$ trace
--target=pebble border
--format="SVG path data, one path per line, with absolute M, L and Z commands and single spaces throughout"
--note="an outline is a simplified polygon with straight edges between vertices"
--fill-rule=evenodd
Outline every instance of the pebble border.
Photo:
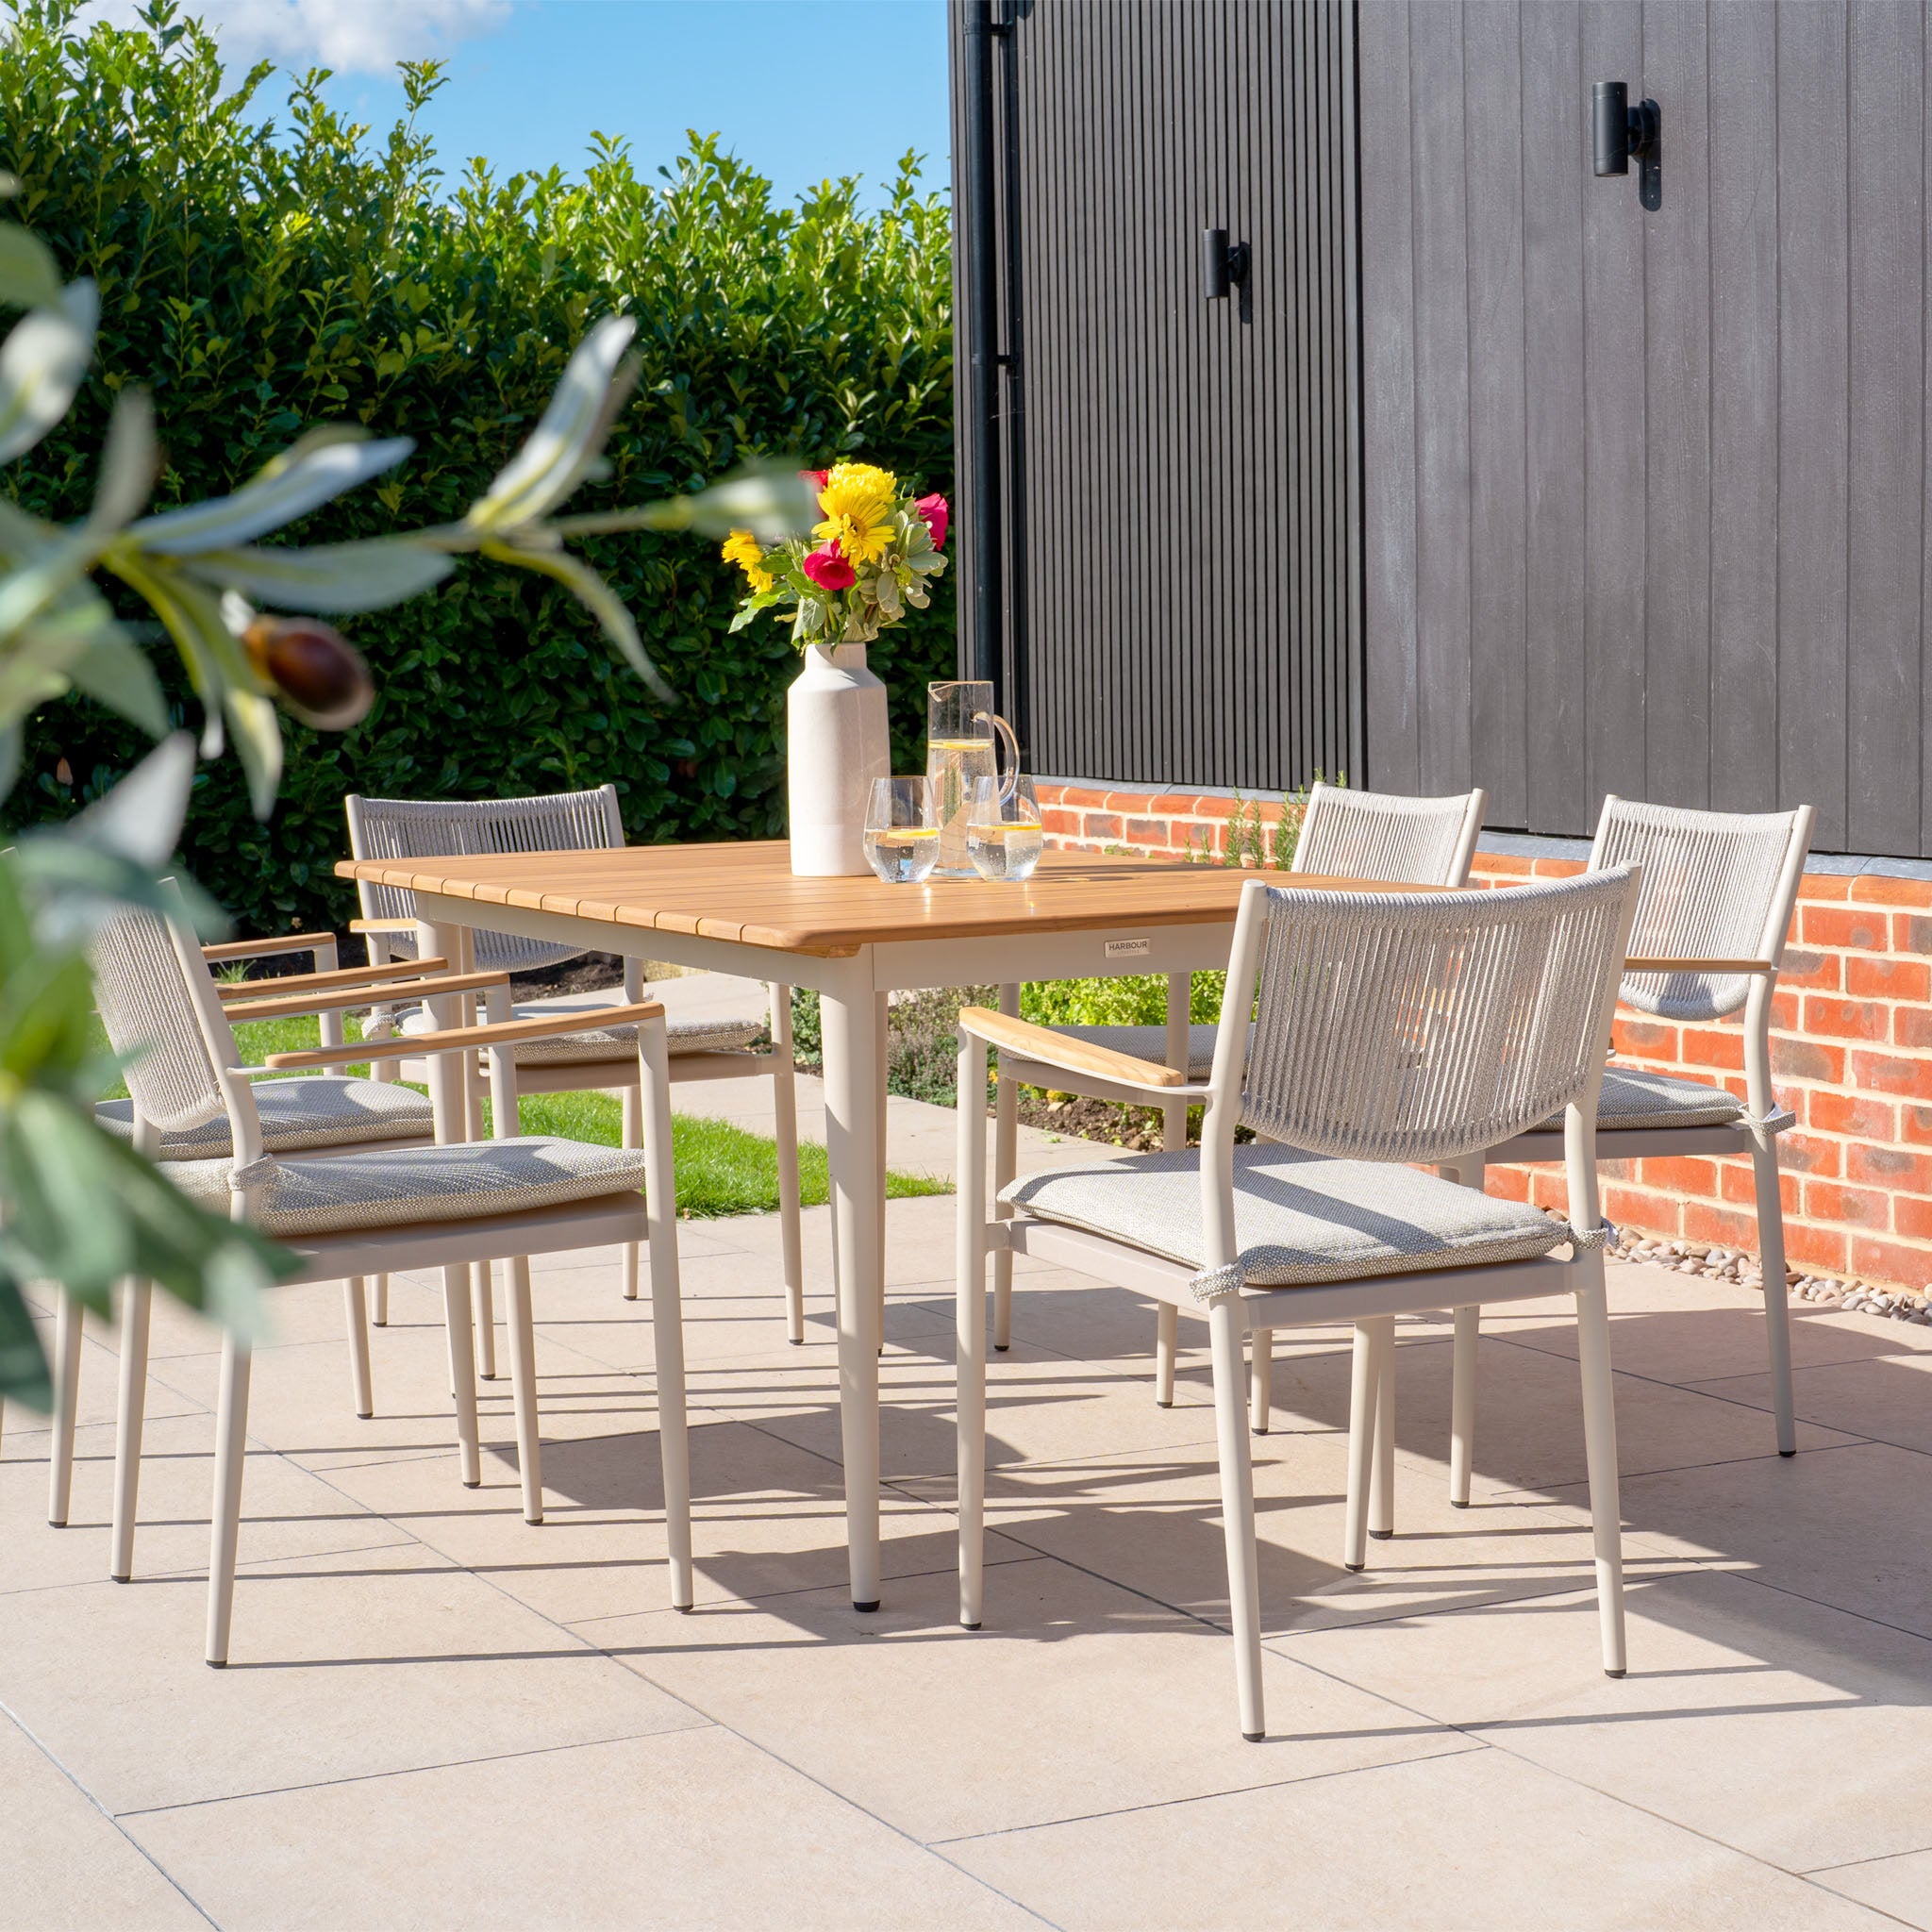
M 1618 1236 L 1605 1250 L 1608 1258 L 1665 1267 L 1678 1273 L 1727 1281 L 1762 1291 L 1762 1274 L 1758 1258 L 1742 1251 L 1693 1241 L 1656 1239 L 1634 1234 Z M 1879 1289 L 1857 1280 L 1845 1280 L 1787 1269 L 1787 1284 L 1793 1297 L 1819 1305 L 1932 1326 L 1932 1296 L 1902 1289 Z

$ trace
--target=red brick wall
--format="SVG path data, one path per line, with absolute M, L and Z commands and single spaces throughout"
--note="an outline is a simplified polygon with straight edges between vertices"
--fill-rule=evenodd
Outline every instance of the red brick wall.
M 1800 1123 L 1780 1140 L 1788 1257 L 1799 1269 L 1920 1289 L 1932 1285 L 1932 881 L 1872 875 L 1806 875 L 1773 1010 L 1773 1072 L 1777 1093 Z M 1757 1251 L 1749 1165 L 1740 1158 L 1698 1158 L 1606 1164 L 1605 1210 L 1616 1223 L 1650 1233 Z M 1045 828 L 1057 845 L 1171 853 L 1221 847 L 1237 802 L 1222 797 L 1041 785 Z M 1682 1025 L 1621 1012 L 1614 1040 L 1621 1061 L 1744 1089 L 1740 1020 Z M 1560 1173 L 1544 1167 L 1492 1170 L 1491 1189 L 1555 1207 L 1564 1198 Z M 1580 869 L 1578 862 L 1479 853 L 1473 873 L 1479 881 L 1566 875 Z

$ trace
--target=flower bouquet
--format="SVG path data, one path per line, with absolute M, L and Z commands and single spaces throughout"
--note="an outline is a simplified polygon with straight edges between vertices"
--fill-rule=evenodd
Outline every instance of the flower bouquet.
M 860 462 L 840 462 L 827 470 L 803 473 L 814 491 L 822 518 L 808 539 L 791 539 L 767 549 L 750 531 L 734 531 L 723 546 L 724 558 L 741 568 L 749 586 L 730 627 L 735 632 L 768 608 L 791 613 L 792 641 L 797 647 L 869 643 L 910 608 L 927 608 L 927 580 L 946 568 L 942 549 L 950 519 L 946 499 L 938 492 L 916 498 L 903 493 L 893 474 Z

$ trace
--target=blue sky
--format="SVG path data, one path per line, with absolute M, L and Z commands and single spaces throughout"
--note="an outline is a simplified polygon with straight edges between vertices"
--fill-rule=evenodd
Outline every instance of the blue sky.
M 321 63 L 338 70 L 327 91 L 332 105 L 382 131 L 402 108 L 391 63 L 398 58 L 446 57 L 451 78 L 427 117 L 449 174 L 478 154 L 505 172 L 558 165 L 580 173 L 592 128 L 628 139 L 639 173 L 646 175 L 682 150 L 687 127 L 721 131 L 728 147 L 770 177 L 785 198 L 824 176 L 858 174 L 875 185 L 909 146 L 927 155 L 926 182 L 941 189 L 949 180 L 944 0 L 185 0 L 184 10 L 205 18 L 235 67 L 262 56 L 291 71 Z M 130 0 L 108 0 L 106 11 L 122 16 Z

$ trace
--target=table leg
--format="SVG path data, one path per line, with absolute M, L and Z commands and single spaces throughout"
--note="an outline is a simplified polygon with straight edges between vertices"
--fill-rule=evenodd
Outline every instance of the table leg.
M 852 1602 L 857 1609 L 874 1610 L 879 1603 L 879 1409 L 878 1357 L 883 1272 L 880 1226 L 883 1175 L 880 1160 L 882 1061 L 877 997 L 873 991 L 870 956 L 862 953 L 850 962 L 845 986 L 822 991 L 827 1144 L 837 1260 L 841 1420 Z
M 887 992 L 875 993 L 875 1041 L 877 1058 L 876 1090 L 876 1168 L 878 1182 L 875 1222 L 877 1231 L 879 1330 L 878 1354 L 882 1356 L 886 1307 L 886 1291 L 884 1280 L 886 1175 L 888 1165 L 889 1092 L 887 1084 L 890 1025 L 890 1004 Z

